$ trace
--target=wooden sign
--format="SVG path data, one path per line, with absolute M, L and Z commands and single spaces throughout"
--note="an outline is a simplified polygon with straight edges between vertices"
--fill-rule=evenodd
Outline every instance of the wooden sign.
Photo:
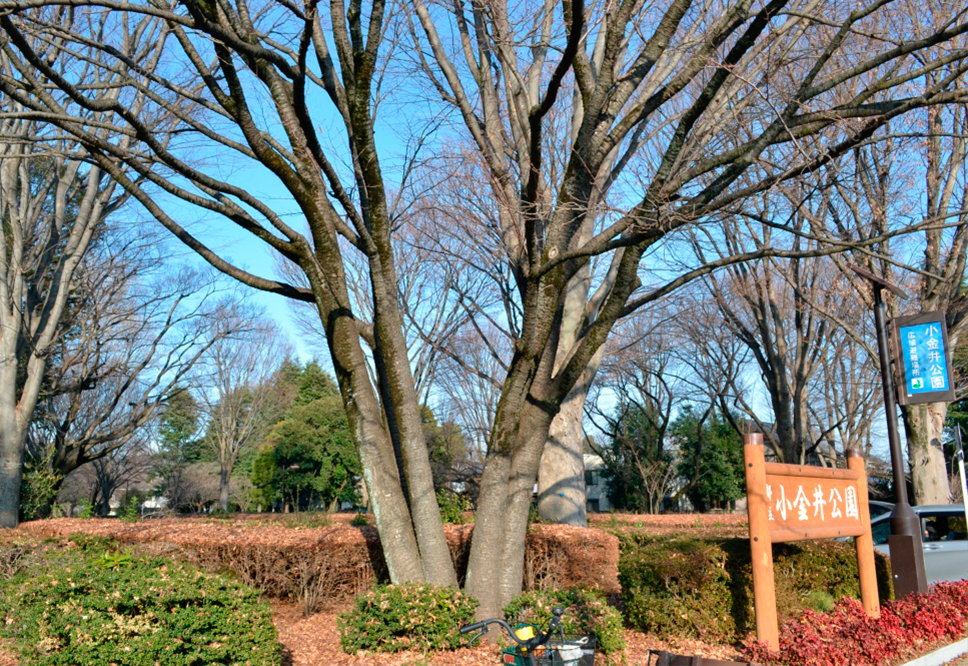
M 812 539 L 855 537 L 862 603 L 869 616 L 878 617 L 880 612 L 876 580 L 864 458 L 858 450 L 847 451 L 848 470 L 765 462 L 762 434 L 744 435 L 744 449 L 757 638 L 775 650 L 779 648 L 772 552 L 772 543 Z

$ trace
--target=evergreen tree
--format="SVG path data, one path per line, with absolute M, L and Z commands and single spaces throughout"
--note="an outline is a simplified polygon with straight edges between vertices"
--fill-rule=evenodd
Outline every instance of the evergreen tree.
M 331 507 L 345 501 L 357 502 L 355 483 L 362 470 L 339 394 L 334 381 L 322 369 L 316 361 L 311 361 L 303 369 L 296 365 L 284 368 L 283 373 L 296 389 L 291 403 L 282 418 L 272 428 L 251 464 L 254 500 L 263 506 L 290 505 L 298 508 L 316 505 Z
M 680 453 L 677 472 L 685 481 L 684 491 L 697 511 L 706 511 L 712 508 L 722 508 L 743 495 L 745 491 L 742 438 L 724 417 L 711 409 L 701 414 L 691 405 L 687 405 L 670 429 L 678 442 Z
M 654 407 L 650 403 L 645 406 L 631 401 L 621 403 L 617 406 L 608 444 L 597 451 L 605 463 L 609 480 L 608 491 L 611 504 L 619 509 L 638 512 L 658 512 L 669 486 L 674 469 L 672 456 L 665 450 L 662 426 L 663 420 L 659 414 L 647 412 Z
M 157 451 L 154 464 L 154 474 L 159 480 L 157 490 L 168 499 L 170 509 L 181 509 L 186 495 L 183 479 L 183 473 L 187 466 L 200 460 L 202 449 L 200 436 L 201 426 L 200 410 L 196 401 L 189 390 L 181 389 L 174 392 L 167 402 L 159 420 L 157 440 Z

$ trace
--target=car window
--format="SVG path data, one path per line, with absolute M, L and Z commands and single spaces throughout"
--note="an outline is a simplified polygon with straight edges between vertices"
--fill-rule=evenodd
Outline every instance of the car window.
M 938 513 L 936 514 L 923 514 L 922 519 L 922 537 L 924 542 L 968 540 L 968 529 L 966 529 L 966 520 L 964 514 Z
M 874 545 L 883 545 L 887 544 L 890 533 L 890 528 L 889 521 L 886 520 L 872 525 L 872 533 Z

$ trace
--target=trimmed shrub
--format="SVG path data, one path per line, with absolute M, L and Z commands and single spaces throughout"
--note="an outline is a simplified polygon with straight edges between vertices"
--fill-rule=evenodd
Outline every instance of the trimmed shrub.
M 639 536 L 624 539 L 619 569 L 627 622 L 636 629 L 662 637 L 698 638 L 705 641 L 730 643 L 741 639 L 754 629 L 750 551 L 746 539 L 708 539 L 665 537 L 651 538 Z M 828 541 L 778 544 L 774 545 L 774 568 L 778 616 L 782 622 L 817 604 L 819 593 L 834 599 L 860 596 L 855 551 L 851 543 Z M 891 597 L 890 575 L 886 558 L 877 556 L 878 586 L 883 599 Z
M 605 654 L 619 652 L 625 648 L 622 617 L 619 611 L 609 606 L 601 592 L 580 588 L 572 588 L 563 590 L 534 591 L 517 596 L 503 610 L 506 619 L 513 626 L 520 623 L 536 625 L 545 630 L 550 621 L 552 608 L 559 606 L 563 608 L 562 627 L 565 634 L 589 635 L 594 636 L 598 650 Z
M 524 590 L 562 589 L 575 586 L 600 590 L 607 594 L 618 593 L 620 589 L 618 580 L 619 538 L 598 529 L 558 525 L 533 525 L 526 538 Z
M 334 520 L 332 526 L 309 529 L 286 528 L 283 518 L 272 521 L 262 517 L 252 520 L 217 521 L 204 518 L 165 518 L 128 524 L 114 520 L 57 519 L 24 523 L 21 530 L 38 537 L 60 537 L 80 533 L 113 536 L 124 544 L 137 544 L 139 548 L 168 556 L 179 556 L 212 571 L 232 570 L 244 582 L 272 596 L 299 600 L 307 613 L 323 607 L 344 603 L 379 583 L 389 581 L 379 539 L 375 527 L 351 528 Z M 600 530 L 556 525 L 536 525 L 526 538 L 524 590 L 563 588 L 577 586 L 601 590 L 609 594 L 618 592 L 619 539 Z M 474 525 L 444 525 L 444 529 L 460 582 L 464 580 Z M 263 531 L 265 523 L 279 526 Z
M 427 651 L 459 648 L 463 645 L 459 627 L 473 621 L 477 601 L 452 588 L 418 584 L 380 586 L 357 598 L 353 608 L 337 617 L 343 650 L 352 655 L 360 650 L 371 650 L 379 652 L 395 652 L 407 650 Z
M 766 665 L 809 666 L 872 666 L 895 661 L 911 652 L 941 639 L 953 639 L 964 635 L 968 621 L 968 580 L 955 583 L 941 583 L 926 594 L 909 596 L 902 600 L 887 602 L 882 606 L 880 618 L 869 618 L 858 601 L 846 598 L 839 600 L 833 610 L 825 613 L 809 610 L 781 627 L 779 652 L 772 652 L 761 643 L 751 642 L 744 647 L 744 657 Z
M 39 665 L 98 664 L 116 663 L 134 666 L 179 666 L 191 664 L 281 664 L 282 655 L 268 605 L 252 589 L 174 561 L 144 558 L 106 549 L 89 539 L 81 545 L 47 545 L 45 555 L 6 581 L 0 581 L 0 635 L 10 639 L 22 662 Z

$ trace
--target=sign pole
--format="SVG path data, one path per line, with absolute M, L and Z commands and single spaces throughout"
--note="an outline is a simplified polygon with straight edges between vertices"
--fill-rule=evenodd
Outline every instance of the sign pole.
M 860 521 L 866 528 L 864 533 L 855 537 L 855 545 L 857 557 L 860 588 L 862 604 L 867 615 L 874 618 L 880 617 L 880 608 L 877 584 L 868 498 L 868 488 L 865 461 L 863 454 L 859 449 L 854 448 L 847 450 L 847 468 L 859 472 L 858 488 Z
M 908 502 L 904 465 L 898 429 L 896 395 L 891 368 L 891 355 L 889 349 L 886 310 L 882 297 L 882 289 L 887 288 L 902 297 L 906 296 L 900 288 L 865 270 L 851 265 L 853 271 L 871 281 L 874 303 L 874 315 L 882 383 L 882 388 L 896 497 L 895 507 L 891 514 L 889 544 L 895 595 L 898 599 L 913 593 L 924 593 L 927 588 L 923 562 L 920 521 Z
M 772 548 L 769 520 L 769 501 L 766 495 L 766 482 L 765 459 L 762 433 L 744 435 L 744 453 L 746 482 L 748 497 L 748 510 L 755 619 L 758 640 L 765 643 L 774 651 L 779 649 L 778 630 Z

